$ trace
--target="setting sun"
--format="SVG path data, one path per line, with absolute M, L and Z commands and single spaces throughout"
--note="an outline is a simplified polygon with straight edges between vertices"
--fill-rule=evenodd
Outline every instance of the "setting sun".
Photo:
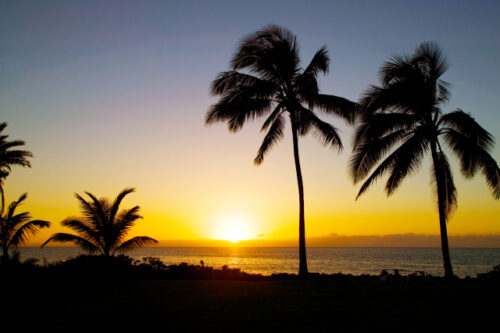
M 246 240 L 254 238 L 253 234 L 251 230 L 251 223 L 246 219 L 242 217 L 225 217 L 218 223 L 214 232 L 213 238 L 221 240 L 226 240 L 235 243 L 239 241 Z

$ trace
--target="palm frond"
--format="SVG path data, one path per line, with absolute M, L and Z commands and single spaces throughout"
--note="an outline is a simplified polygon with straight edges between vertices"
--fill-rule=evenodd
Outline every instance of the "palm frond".
M 20 213 L 13 216 L 7 217 L 6 222 L 6 223 L 10 229 L 14 230 L 15 228 L 31 219 L 31 216 L 29 212 L 22 212 L 24 213 Z
M 307 103 L 312 109 L 313 105 L 312 98 L 319 93 L 319 89 L 317 79 L 316 77 L 309 73 L 302 73 L 296 77 L 293 83 L 292 83 L 296 88 L 298 99 L 303 103 Z
M 397 80 L 408 77 L 414 75 L 414 69 L 408 56 L 403 54 L 404 55 L 398 55 L 391 57 L 388 61 L 384 62 L 379 71 L 380 80 L 383 84 L 385 86 L 389 85 L 393 80 Z
M 254 160 L 254 165 L 259 165 L 264 161 L 264 157 L 271 148 L 283 137 L 284 129 L 284 119 L 282 115 L 278 115 L 276 119 L 274 120 L 265 137 L 258 151 L 257 155 Z
M 407 134 L 415 127 L 418 122 L 418 119 L 412 115 L 403 113 L 378 113 L 369 116 L 361 123 L 357 127 L 353 136 L 353 147 L 354 151 L 360 144 L 370 143 L 374 141 L 379 140 L 383 137 L 395 131 L 404 130 Z
M 91 219 L 101 224 L 105 223 L 107 219 L 106 210 L 103 206 L 107 201 L 105 200 L 100 200 L 91 193 L 87 191 L 84 193 L 89 197 L 90 197 L 93 202 L 91 203 L 87 203 L 91 208 L 93 219 Z M 78 198 L 79 194 L 76 194 L 77 198 Z
M 418 167 L 424 147 L 420 137 L 415 135 L 408 139 L 386 158 L 385 158 L 362 185 L 357 195 L 356 200 L 379 178 L 387 172 L 391 171 L 391 176 L 386 184 L 386 191 L 387 195 L 392 194 L 394 190 L 398 187 L 404 175 L 398 175 L 397 172 L 404 172 L 406 169 L 406 174 L 413 172 Z
M 126 188 L 120 192 L 113 203 L 111 209 L 109 216 L 110 221 L 113 221 L 117 212 L 118 212 L 119 208 L 120 205 L 125 196 L 126 196 L 131 193 L 135 192 L 135 188 Z
M 356 200 L 363 194 L 375 183 L 377 179 L 383 176 L 392 166 L 397 156 L 397 155 L 394 151 L 393 153 L 389 155 L 386 159 L 384 159 L 361 186 L 355 199 Z
M 7 212 L 7 219 L 10 220 L 12 219 L 18 206 L 20 206 L 24 201 L 27 197 L 27 193 L 23 193 L 18 199 L 18 200 L 12 202 L 9 206 Z
M 342 151 L 343 147 L 337 128 L 330 124 L 319 119 L 314 113 L 309 110 L 302 108 L 301 114 L 307 118 L 304 122 L 309 124 L 309 125 L 313 130 L 313 135 L 325 146 L 329 146 L 338 150 L 338 151 Z
M 16 230 L 10 241 L 9 245 L 16 247 L 24 243 L 29 236 L 37 235 L 35 234 L 42 228 L 50 227 L 50 222 L 42 220 L 33 220 L 26 223 Z
M 62 221 L 61 224 L 66 227 L 68 227 L 72 229 L 82 236 L 83 238 L 91 240 L 102 247 L 104 246 L 101 234 L 95 226 L 90 224 L 85 220 L 73 217 L 71 217 Z
M 477 141 L 468 136 L 464 135 L 453 129 L 447 128 L 443 133 L 446 142 L 458 157 L 460 162 L 461 171 L 464 176 L 469 178 L 474 176 L 478 169 L 480 169 L 485 179 L 493 194 L 494 198 L 499 199 L 500 197 L 500 171 L 497 163 L 488 151 L 477 145 Z
M 489 187 L 492 192 L 493 197 L 498 200 L 500 197 L 500 170 L 496 161 L 492 157 L 491 155 L 483 151 L 482 153 L 481 170 Z
M 330 60 L 326 46 L 322 46 L 315 54 L 307 67 L 303 73 L 314 76 L 312 77 L 317 77 L 319 73 L 324 73 L 324 74 L 328 73 Z
M 132 208 L 121 212 L 113 225 L 113 242 L 112 247 L 116 247 L 116 246 L 128 232 L 130 228 L 134 225 L 137 220 L 144 218 L 139 214 L 140 206 L 136 206 Z
M 131 249 L 136 248 L 142 247 L 148 244 L 151 244 L 158 243 L 158 241 L 152 238 L 144 236 L 138 236 L 124 242 L 114 250 L 113 254 L 117 252 L 119 252 L 118 253 L 127 251 Z
M 309 103 L 309 107 L 313 107 L 311 100 L 313 96 L 316 96 L 319 92 L 317 77 L 320 73 L 328 73 L 329 66 L 329 62 L 328 51 L 324 45 L 320 50 L 318 50 L 311 61 L 308 66 L 300 75 L 296 76 L 294 81 L 294 85 L 297 89 L 297 92 L 300 97 L 302 101 Z
M 383 112 L 390 111 L 392 112 L 414 114 L 426 110 L 426 106 L 421 106 L 422 102 L 425 104 L 428 99 L 426 95 L 427 89 L 425 80 L 422 78 L 412 79 L 411 77 L 393 82 L 383 87 L 372 86 L 365 91 L 360 99 L 360 103 L 363 115 L 366 118 L 378 111 Z
M 246 121 L 256 118 L 269 112 L 273 101 L 270 99 L 246 98 L 232 99 L 229 95 L 222 98 L 215 104 L 211 106 L 206 115 L 205 122 L 207 124 L 211 124 L 216 122 L 227 121 L 229 130 L 233 132 L 240 130 Z
M 460 162 L 461 171 L 464 176 L 468 178 L 473 177 L 480 166 L 481 160 L 480 156 L 482 148 L 477 145 L 475 140 L 473 140 L 469 137 L 451 128 L 447 128 L 442 132 L 444 137 L 445 141 L 457 156 Z
M 340 117 L 346 121 L 352 125 L 361 113 L 359 106 L 355 103 L 347 99 L 340 97 L 332 95 L 316 94 L 308 100 L 312 105 L 329 114 L 332 114 Z
M 399 186 L 404 178 L 415 173 L 421 165 L 421 162 L 428 147 L 428 143 L 423 135 L 421 135 L 417 129 L 397 150 L 397 155 L 392 166 L 391 174 L 386 183 L 385 189 L 388 197 L 399 187 Z
M 279 103 L 275 108 L 271 114 L 267 117 L 261 128 L 261 131 L 265 131 L 278 117 L 279 116 L 284 112 L 284 103 Z
M 278 81 L 284 79 L 289 79 L 294 75 L 299 62 L 296 38 L 289 30 L 279 26 L 272 25 L 254 33 L 250 34 L 243 38 L 239 45 L 238 50 L 231 60 L 231 64 L 234 70 L 247 68 L 251 72 L 258 73 L 262 78 L 272 81 Z
M 438 126 L 443 127 L 446 132 L 446 128 L 450 128 L 467 137 L 471 140 L 471 143 L 477 145 L 488 152 L 492 149 L 495 142 L 493 136 L 487 131 L 479 125 L 471 115 L 466 113 L 459 109 L 455 110 L 457 111 L 450 112 L 444 115 L 439 119 Z
M 419 66 L 420 70 L 424 71 L 431 80 L 437 81 L 447 70 L 449 66 L 446 58 L 440 48 L 436 43 L 432 42 L 423 42 L 418 46 L 411 61 Z
M 407 130 L 400 129 L 384 136 L 379 139 L 377 138 L 373 140 L 359 140 L 364 142 L 356 144 L 355 148 L 349 162 L 349 171 L 354 183 L 355 184 L 367 176 L 369 172 L 390 149 L 403 139 L 407 134 Z
M 74 194 L 75 198 L 76 197 L 80 204 L 80 208 L 83 213 L 84 217 L 93 223 L 94 227 L 97 228 L 102 227 L 103 223 L 104 223 L 102 215 L 97 211 L 95 207 L 92 203 L 87 201 L 77 193 Z
M 446 103 L 449 101 L 451 94 L 450 89 L 451 85 L 447 82 L 443 80 L 438 80 L 438 94 L 437 102 L 440 104 Z
M 219 73 L 216 79 L 212 83 L 210 88 L 212 95 L 216 96 L 219 95 L 228 95 L 232 94 L 237 90 L 245 90 L 253 97 L 258 97 L 265 98 L 271 96 L 278 87 L 272 82 L 263 80 L 255 76 L 248 74 L 235 71 L 227 71 Z
M 82 237 L 70 234 L 64 233 L 55 233 L 47 240 L 41 245 L 42 248 L 50 242 L 54 242 L 73 243 L 83 249 L 92 253 L 98 252 L 101 250 L 97 246 L 90 241 Z

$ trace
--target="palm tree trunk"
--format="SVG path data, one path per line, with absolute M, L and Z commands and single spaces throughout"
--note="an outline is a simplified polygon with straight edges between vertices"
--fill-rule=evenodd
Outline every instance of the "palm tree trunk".
M 298 144 L 297 127 L 294 120 L 291 120 L 292 126 L 293 145 L 295 165 L 298 185 L 299 199 L 299 276 L 303 277 L 307 276 L 308 272 L 307 263 L 306 249 L 305 238 L 305 228 L 304 205 L 304 195 L 303 184 L 300 161 L 299 156 Z
M 443 260 L 445 275 L 446 278 L 453 278 L 454 276 L 450 258 L 448 241 L 446 220 L 447 218 L 445 208 L 446 192 L 446 188 L 444 176 L 441 164 L 438 157 L 436 143 L 433 143 L 431 147 L 434 171 L 435 175 L 435 179 L 437 187 L 438 203 L 439 219 L 440 225 L 441 245 Z
M 8 264 L 9 260 L 9 256 L 8 247 L 4 246 L 2 248 L 3 251 L 2 256 L 2 264 Z
M 0 181 L 0 192 L 1 200 L 0 215 L 3 215 L 4 210 L 5 206 L 5 194 L 3 189 L 2 180 L 1 178 Z

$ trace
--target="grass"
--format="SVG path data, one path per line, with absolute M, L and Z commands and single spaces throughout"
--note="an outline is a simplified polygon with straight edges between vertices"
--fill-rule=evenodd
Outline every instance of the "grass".
M 448 282 L 442 280 L 426 282 L 359 280 L 226 281 L 216 280 L 110 280 L 97 282 L 88 280 L 36 280 L 30 279 L 11 281 L 3 280 L 0 289 L 2 297 L 1 326 L 6 330 L 65 332 L 145 332 L 153 330 L 160 332 L 210 331 L 215 332 L 318 332 L 387 331 L 408 332 L 464 330 L 475 331 L 499 331 L 498 315 L 500 311 L 500 283 L 492 281 L 463 280 Z

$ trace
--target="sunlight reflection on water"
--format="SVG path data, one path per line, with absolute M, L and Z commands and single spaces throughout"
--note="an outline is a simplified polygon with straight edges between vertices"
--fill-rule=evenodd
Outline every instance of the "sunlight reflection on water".
M 433 275 L 443 275 L 441 252 L 440 248 L 311 248 L 307 249 L 309 271 L 324 273 L 348 273 L 356 275 L 365 274 L 379 274 L 382 269 L 392 270 L 399 269 L 401 274 L 405 275 L 417 271 L 424 271 Z M 219 268 L 225 265 L 250 273 L 258 273 L 268 275 L 274 273 L 296 273 L 298 269 L 298 248 L 253 248 L 231 247 L 180 248 L 158 247 L 131 250 L 128 255 L 138 260 L 148 256 L 159 257 L 166 265 L 185 263 L 198 265 L 202 259 L 205 265 Z M 454 271 L 460 277 L 470 276 L 474 277 L 478 273 L 483 273 L 491 270 L 493 266 L 500 264 L 500 249 L 450 249 Z M 34 247 L 19 248 L 23 259 L 32 257 L 39 259 L 41 264 L 48 262 L 54 262 L 78 255 L 82 251 L 72 247 L 49 247 L 42 249 Z

